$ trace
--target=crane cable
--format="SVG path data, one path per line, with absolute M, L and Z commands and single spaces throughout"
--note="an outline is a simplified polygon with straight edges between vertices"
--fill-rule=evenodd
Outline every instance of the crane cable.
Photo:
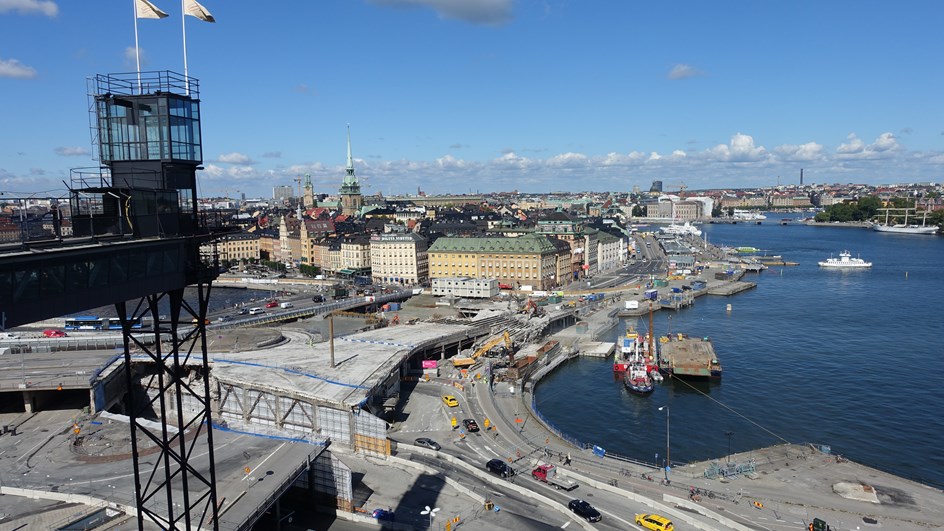
M 790 441 L 789 441 L 744 415 L 700 390 L 688 382 L 681 378 L 673 378 L 675 380 L 683 383 L 706 398 L 712 401 L 752 424 L 783 442 L 791 445 Z

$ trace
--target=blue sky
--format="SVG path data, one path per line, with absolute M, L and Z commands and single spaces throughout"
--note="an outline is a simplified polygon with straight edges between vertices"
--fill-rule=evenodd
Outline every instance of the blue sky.
M 205 170 L 199 173 L 201 196 L 271 196 L 271 188 L 310 172 L 317 192 L 337 193 L 346 159 L 346 124 L 350 123 L 356 169 L 366 194 L 520 191 L 627 191 L 663 179 L 667 189 L 767 186 L 796 183 L 803 167 L 806 183 L 888 183 L 944 180 L 944 40 L 941 36 L 944 3 L 937 1 L 816 1 L 436 0 L 331 0 L 280 2 L 202 0 L 216 24 L 187 17 L 188 67 L 201 84 Z M 94 166 L 87 114 L 86 76 L 134 71 L 132 0 L 0 0 L 0 193 L 62 192 L 71 167 Z M 183 71 L 180 0 L 151 0 L 171 17 L 138 22 L 144 70 Z

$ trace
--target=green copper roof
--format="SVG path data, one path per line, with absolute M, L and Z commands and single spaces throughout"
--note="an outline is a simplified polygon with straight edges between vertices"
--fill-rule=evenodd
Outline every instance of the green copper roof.
M 555 247 L 546 237 L 532 234 L 524 236 L 511 238 L 462 238 L 444 237 L 437 239 L 429 249 L 429 252 L 455 252 L 488 253 L 531 254 L 537 254 L 552 253 L 556 251 Z

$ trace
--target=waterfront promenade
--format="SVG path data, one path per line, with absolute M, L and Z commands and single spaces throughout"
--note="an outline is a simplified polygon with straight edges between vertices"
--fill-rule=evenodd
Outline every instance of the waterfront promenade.
M 665 473 L 653 465 L 624 457 L 608 455 L 601 457 L 588 448 L 574 446 L 576 434 L 564 434 L 542 421 L 532 408 L 532 384 L 526 384 L 512 392 L 508 383 L 497 383 L 492 390 L 482 384 L 474 388 L 474 396 L 502 436 L 522 448 L 519 469 L 524 470 L 549 454 L 551 463 L 562 465 L 569 454 L 571 464 L 565 468 L 573 477 L 599 489 L 622 492 L 630 499 L 646 499 L 676 521 L 676 528 L 691 527 L 683 524 L 693 512 L 717 521 L 717 529 L 802 529 L 815 517 L 823 519 L 834 529 L 944 529 L 944 492 L 823 452 L 809 445 L 781 445 L 718 458 L 716 462 L 682 463 L 674 461 L 667 486 L 662 480 Z M 581 346 L 606 333 L 615 323 L 612 307 L 605 307 L 583 315 L 589 329 L 581 335 L 574 326 L 554 335 L 563 347 L 557 357 L 546 361 L 547 370 L 577 355 Z M 725 475 L 725 465 L 729 462 L 753 465 L 753 472 Z M 698 502 L 688 499 L 691 486 L 706 491 Z M 579 441 L 586 445 L 593 444 L 605 448 L 607 441 Z M 659 434 L 626 434 L 630 437 L 648 436 L 663 437 Z M 606 414 L 587 411 L 587 415 Z

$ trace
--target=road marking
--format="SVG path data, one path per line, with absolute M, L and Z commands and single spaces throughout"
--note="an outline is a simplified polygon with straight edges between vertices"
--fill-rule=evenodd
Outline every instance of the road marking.
M 598 509 L 597 510 L 602 513 L 600 514 L 605 514 L 614 519 L 620 522 L 621 522 L 627 526 L 631 526 L 634 525 L 630 522 L 621 518 L 612 513 Z
M 256 466 L 251 468 L 249 472 L 244 476 L 241 481 L 243 481 L 250 477 L 253 472 L 258 469 L 270 458 L 282 449 L 287 443 L 283 443 L 277 448 L 272 452 Z
M 567 522 L 560 526 L 562 530 L 563 529 L 567 528 L 572 522 L 573 521 L 567 521 Z

